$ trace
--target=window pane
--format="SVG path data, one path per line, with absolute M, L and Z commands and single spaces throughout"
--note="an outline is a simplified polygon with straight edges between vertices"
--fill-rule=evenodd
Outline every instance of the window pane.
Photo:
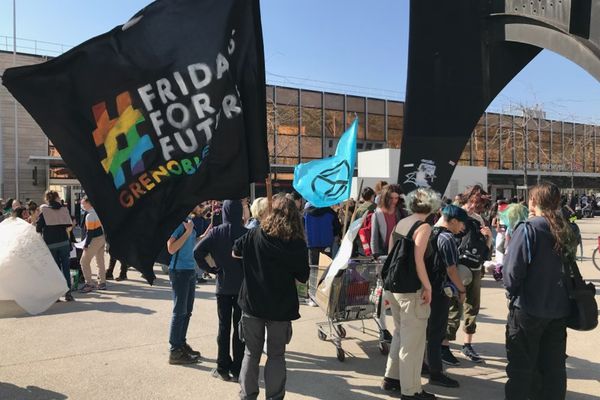
M 517 170 L 529 169 L 529 165 L 526 165 L 525 156 L 525 119 L 521 117 L 514 117 L 514 138 L 515 160 L 515 166 Z
M 482 125 L 478 125 L 475 129 L 472 135 L 471 139 L 473 143 L 473 166 L 485 166 L 486 149 L 485 136 L 485 127 Z
M 278 125 L 278 135 L 298 135 L 298 123 L 299 121 L 298 110 L 296 106 L 287 106 L 279 105 L 276 110 L 277 114 L 276 116 Z
M 310 136 L 321 137 L 322 131 L 322 114 L 321 109 L 302 107 L 302 132 L 303 136 Z
M 347 124 L 347 128 L 349 128 L 355 119 L 357 117 L 359 121 L 358 126 L 358 140 L 364 140 L 365 138 L 365 122 L 364 113 L 361 113 L 349 112 L 348 111 L 346 120 Z
M 551 156 L 552 170 L 557 171 L 564 171 L 565 167 L 563 162 L 562 143 L 562 123 L 559 121 L 553 121 L 551 125 L 552 129 L 552 152 Z
M 584 139 L 584 172 L 594 172 L 595 168 L 594 167 L 594 160 L 595 156 L 594 151 L 594 126 L 584 125 L 585 130 Z
M 392 116 L 388 116 L 388 147 L 394 149 L 400 149 L 402 140 L 403 132 L 403 117 Z
M 314 159 L 318 159 L 322 158 L 322 142 L 320 137 L 301 137 L 302 158 L 302 162 L 310 161 Z
M 325 110 L 325 137 L 339 137 L 343 134 L 344 130 L 343 121 L 343 111 Z
M 403 116 L 403 113 L 404 103 L 392 101 L 388 101 L 388 115 L 395 116 Z
M 325 108 L 328 109 L 342 111 L 344 110 L 344 97 L 341 95 L 332 94 L 328 93 L 325 93 Z
M 301 103 L 303 107 L 321 108 L 321 99 L 322 93 L 320 92 L 308 91 L 302 90 L 301 95 Z
M 277 87 L 276 90 L 277 104 L 284 105 L 298 105 L 298 89 L 293 89 Z
M 503 115 L 502 114 L 501 119 L 502 124 L 501 133 L 499 139 L 501 146 L 501 169 L 506 169 L 511 170 L 515 168 L 513 164 L 514 160 L 513 155 L 514 144 L 513 135 L 513 126 L 512 117 Z
M 367 132 L 368 140 L 377 141 L 384 141 L 385 139 L 384 127 L 385 119 L 384 115 L 373 114 L 369 113 L 368 116 L 368 127 Z
M 385 113 L 385 103 L 383 100 L 373 99 L 368 99 L 368 113 L 371 114 L 371 113 L 376 114 L 384 115 Z
M 488 168 L 493 169 L 500 169 L 500 135 L 501 133 L 499 124 L 499 120 L 500 116 L 496 114 L 488 114 L 488 141 L 487 145 L 488 153 Z
M 361 97 L 353 96 L 347 96 L 347 111 L 349 112 L 364 113 L 365 109 L 365 98 Z
M 297 135 L 295 136 L 279 135 L 277 138 L 277 164 L 291 164 L 293 165 L 298 163 L 298 141 L 299 137 Z M 296 160 L 294 162 L 289 160 Z

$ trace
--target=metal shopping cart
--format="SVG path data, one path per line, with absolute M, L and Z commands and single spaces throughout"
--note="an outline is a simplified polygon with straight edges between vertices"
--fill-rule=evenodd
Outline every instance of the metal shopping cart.
M 342 347 L 341 340 L 346 337 L 346 331 L 341 322 L 361 320 L 364 333 L 364 320 L 374 317 L 376 310 L 376 305 L 373 300 L 377 285 L 377 273 L 381 265 L 371 260 L 350 260 L 348 267 L 340 271 L 333 279 L 330 290 L 326 292 L 318 288 L 319 280 L 325 272 L 317 267 L 312 267 L 309 284 L 309 295 L 325 312 L 327 321 L 317 323 L 318 337 L 322 340 L 330 340 L 336 347 L 338 361 L 344 361 L 346 354 Z

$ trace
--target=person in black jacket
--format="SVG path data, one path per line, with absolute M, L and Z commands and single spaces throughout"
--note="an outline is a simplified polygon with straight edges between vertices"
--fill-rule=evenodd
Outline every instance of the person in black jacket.
M 511 238 L 504 261 L 503 279 L 510 298 L 508 320 L 506 329 L 507 369 L 508 380 L 505 386 L 505 399 L 510 400 L 540 399 L 549 400 L 563 400 L 566 395 L 566 319 L 571 311 L 568 293 L 563 281 L 563 263 L 574 261 L 576 252 L 576 241 L 572 229 L 562 215 L 560 209 L 560 190 L 553 183 L 541 183 L 530 190 L 529 207 L 530 215 L 535 214 L 529 221 L 518 226 Z
M 42 234 L 43 238 L 60 270 L 62 271 L 69 289 L 65 296 L 65 301 L 74 301 L 71 292 L 70 257 L 71 245 L 67 229 L 72 226 L 72 220 L 66 207 L 62 206 L 59 195 L 56 191 L 49 190 L 45 194 L 46 203 L 40 207 L 40 213 L 36 225 L 36 231 Z
M 265 390 L 267 399 L 283 399 L 285 395 L 286 369 L 285 362 L 285 347 L 291 341 L 292 327 L 291 321 L 300 318 L 298 298 L 295 281 L 306 282 L 309 276 L 308 254 L 299 212 L 293 201 L 282 196 L 275 196 L 273 203 L 273 210 L 261 223 L 260 227 L 252 230 L 236 241 L 233 247 L 233 255 L 242 259 L 244 278 L 239 297 L 239 304 L 242 310 L 241 331 L 246 347 L 240 375 L 240 399 L 257 399 L 259 392 L 259 365 L 262 354 L 266 331 L 268 336 L 267 345 L 267 361 L 265 367 Z
M 213 376 L 229 381 L 232 375 L 234 380 L 238 380 L 244 353 L 244 346 L 239 337 L 238 327 L 241 316 L 241 310 L 238 304 L 238 297 L 243 277 L 243 272 L 240 260 L 232 257 L 231 250 L 234 242 L 248 231 L 242 225 L 242 216 L 243 212 L 241 200 L 224 200 L 222 209 L 223 223 L 208 231 L 207 235 L 195 246 L 194 255 L 197 264 L 200 269 L 217 275 L 216 288 L 217 306 L 219 321 L 218 338 L 217 336 L 218 350 L 217 367 L 213 372 Z M 212 269 L 204 257 L 210 254 L 215 261 L 216 267 Z M 230 341 L 233 349 L 233 358 L 230 354 Z M 233 336 L 231 335 L 232 317 L 233 315 Z

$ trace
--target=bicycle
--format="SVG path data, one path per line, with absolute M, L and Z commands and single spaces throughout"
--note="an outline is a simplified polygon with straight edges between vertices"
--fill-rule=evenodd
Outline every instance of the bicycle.
M 592 257 L 593 264 L 599 271 L 600 269 L 600 236 L 598 236 L 597 239 L 597 245 L 593 252 Z

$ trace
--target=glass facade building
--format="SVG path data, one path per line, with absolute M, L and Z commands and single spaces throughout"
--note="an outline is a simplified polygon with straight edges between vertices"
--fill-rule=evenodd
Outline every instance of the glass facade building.
M 551 179 L 563 187 L 595 188 L 600 185 L 600 152 L 596 150 L 600 143 L 600 126 L 546 119 L 540 111 L 531 115 L 511 115 L 495 113 L 485 113 L 478 122 L 459 160 L 459 165 L 487 167 L 489 184 L 507 187 L 534 183 L 540 179 Z M 388 148 L 400 148 L 403 135 L 404 102 L 278 86 L 266 85 L 269 152 L 275 178 L 281 180 L 291 180 L 290 172 L 295 164 L 333 155 L 339 137 L 357 116 L 359 120 L 358 151 Z

